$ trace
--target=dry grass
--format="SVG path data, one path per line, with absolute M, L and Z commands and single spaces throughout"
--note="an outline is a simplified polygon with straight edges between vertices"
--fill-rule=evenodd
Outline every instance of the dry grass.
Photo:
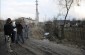
M 32 30 L 32 37 L 36 39 L 42 39 L 44 30 L 39 27 L 33 27 Z

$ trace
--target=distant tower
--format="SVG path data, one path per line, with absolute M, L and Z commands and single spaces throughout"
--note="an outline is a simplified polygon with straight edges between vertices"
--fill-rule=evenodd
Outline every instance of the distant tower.
M 36 0 L 36 16 L 35 20 L 36 19 L 35 23 L 37 26 L 39 21 L 39 17 L 38 6 L 38 0 Z

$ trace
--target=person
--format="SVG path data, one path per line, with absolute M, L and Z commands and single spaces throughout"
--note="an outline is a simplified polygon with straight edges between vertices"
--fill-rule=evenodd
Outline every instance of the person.
M 23 28 L 24 28 L 23 31 L 23 35 L 25 39 L 28 39 L 28 34 L 29 28 L 27 24 L 25 24 Z
M 13 29 L 11 24 L 12 22 L 10 18 L 9 17 L 6 21 L 6 22 L 4 26 L 4 34 L 6 38 L 7 47 L 9 52 L 13 52 L 13 49 L 12 51 L 10 44 L 11 46 L 11 41 L 12 33 Z
M 17 36 L 17 30 L 15 21 L 13 21 L 12 24 L 13 28 L 12 37 L 12 41 L 14 44 Z
M 25 29 L 26 35 L 27 40 L 28 38 L 29 27 L 30 26 L 26 25 L 26 31 Z
M 16 25 L 17 29 L 17 38 L 16 43 L 17 43 L 21 40 L 19 39 L 23 40 L 20 42 L 24 43 L 23 32 L 23 28 L 21 24 L 22 23 L 18 21 Z

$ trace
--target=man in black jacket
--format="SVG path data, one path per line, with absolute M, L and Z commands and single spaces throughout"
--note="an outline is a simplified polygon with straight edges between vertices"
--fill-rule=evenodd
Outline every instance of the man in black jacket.
M 23 28 L 21 24 L 21 22 L 19 22 L 16 24 L 17 30 L 17 38 L 16 43 L 18 43 L 18 40 L 19 42 L 21 38 L 22 41 L 21 42 L 24 43 L 23 32 Z
M 13 29 L 11 23 L 12 23 L 10 18 L 8 18 L 5 25 L 4 26 L 4 34 L 6 35 L 10 35 L 11 37 Z
M 13 28 L 11 23 L 12 23 L 11 19 L 9 18 L 8 18 L 5 25 L 4 26 L 4 33 L 6 38 L 7 46 L 9 52 L 13 52 L 13 50 L 11 50 L 10 43 L 11 45 L 11 40 Z

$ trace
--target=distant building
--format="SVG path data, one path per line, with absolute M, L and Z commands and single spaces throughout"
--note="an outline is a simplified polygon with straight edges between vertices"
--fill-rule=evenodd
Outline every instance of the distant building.
M 29 17 L 30 18 L 26 18 L 24 19 L 26 23 L 35 23 L 35 19 L 34 21 L 33 19 Z
M 64 20 L 55 20 L 53 22 L 57 24 L 55 25 L 59 27 L 64 25 Z M 65 27 L 70 27 L 70 20 L 66 20 L 65 24 L 66 22 Z
M 33 19 L 29 17 L 30 18 L 20 17 L 21 18 L 17 19 L 23 23 L 29 24 L 30 23 L 34 23 L 36 21 L 34 20 Z

